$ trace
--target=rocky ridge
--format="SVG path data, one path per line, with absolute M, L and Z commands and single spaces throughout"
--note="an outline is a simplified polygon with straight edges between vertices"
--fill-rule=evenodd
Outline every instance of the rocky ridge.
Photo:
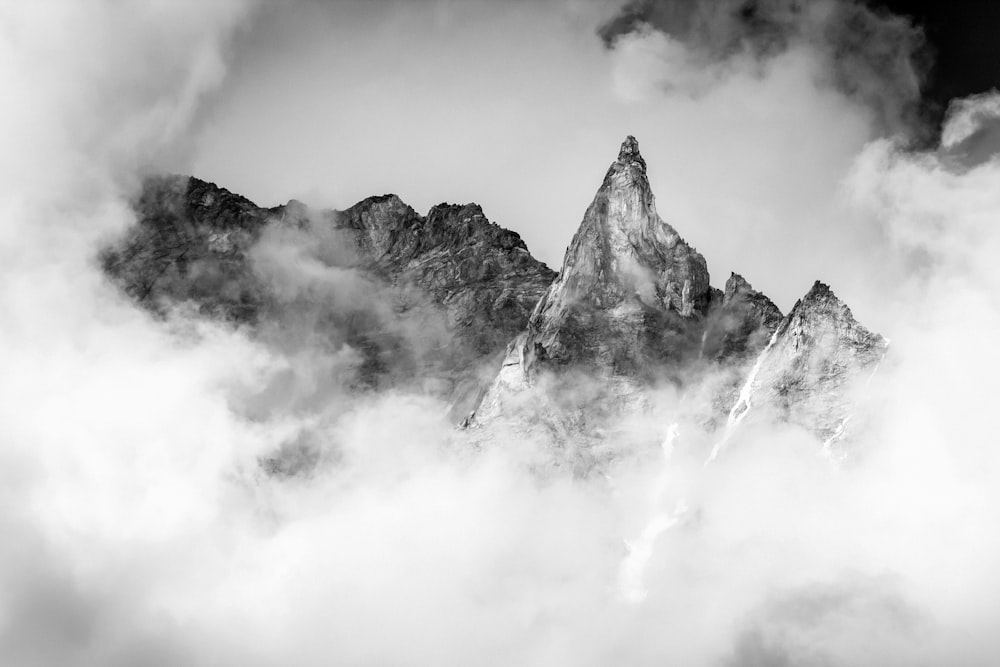
M 772 418 L 799 425 L 813 432 L 829 451 L 837 443 L 848 439 L 852 414 L 852 382 L 869 380 L 888 350 L 888 341 L 880 335 L 871 332 L 858 322 L 849 308 L 822 282 L 816 281 L 807 294 L 796 303 L 777 329 L 755 365 L 755 371 L 746 380 L 740 395 L 730 412 L 730 424 L 740 422 L 752 408 Z
M 713 413 L 697 418 L 709 431 L 725 423 L 727 434 L 748 416 L 751 403 L 762 407 L 754 412 L 801 425 L 828 444 L 841 437 L 851 409 L 849 386 L 854 377 L 877 364 L 886 350 L 884 339 L 865 330 L 827 287 L 818 282 L 785 317 L 773 302 L 736 273 L 731 274 L 723 291 L 711 288 L 705 259 L 658 216 L 637 141 L 630 135 L 622 145 L 567 252 L 560 275 L 539 301 L 525 329 L 512 341 L 495 377 L 465 425 L 486 426 L 498 419 L 516 419 L 526 429 L 543 421 L 549 430 L 575 434 L 578 441 L 601 429 L 608 416 L 632 415 L 647 409 L 648 390 L 669 383 L 683 390 L 699 384 L 711 386 Z
M 826 285 L 817 282 L 787 316 L 740 275 L 732 273 L 722 290 L 711 287 L 706 259 L 658 215 L 637 140 L 629 136 L 609 168 L 570 245 L 558 275 L 533 258 L 518 235 L 489 221 L 478 204 L 438 204 L 423 217 L 394 194 L 370 197 L 343 211 L 314 210 L 297 201 L 267 209 L 213 184 L 187 177 L 148 178 L 136 199 L 137 225 L 101 255 L 106 272 L 131 297 L 160 316 L 180 307 L 242 327 L 286 349 L 319 345 L 329 351 L 350 350 L 351 389 L 406 387 L 450 400 L 454 418 L 475 431 L 501 421 L 517 430 L 542 428 L 554 442 L 577 442 L 596 450 L 616 437 L 612 431 L 623 416 L 648 412 L 651 393 L 670 386 L 684 394 L 709 392 L 709 413 L 695 418 L 709 434 L 725 424 L 725 440 L 748 417 L 774 419 L 800 425 L 829 446 L 848 437 L 854 381 L 875 369 L 887 348 L 886 340 L 864 328 Z
M 134 300 L 159 315 L 184 305 L 203 316 L 281 337 L 284 346 L 299 332 L 309 328 L 310 345 L 318 334 L 327 348 L 349 347 L 359 357 L 354 369 L 359 387 L 414 383 L 452 400 L 473 395 L 482 369 L 527 322 L 529 313 L 556 274 L 531 256 L 520 236 L 489 221 L 477 204 L 435 206 L 423 217 L 393 194 L 369 198 L 343 211 L 316 211 L 294 200 L 283 206 L 263 209 L 242 196 L 193 177 L 172 176 L 148 178 L 134 201 L 136 224 L 100 257 L 106 272 Z M 468 409 L 460 400 L 455 409 Z

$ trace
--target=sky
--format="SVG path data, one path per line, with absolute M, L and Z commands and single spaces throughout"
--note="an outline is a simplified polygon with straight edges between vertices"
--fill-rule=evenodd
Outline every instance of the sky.
M 710 24 L 720 14 L 741 12 L 742 2 L 487 2 L 486 1 L 348 2 L 265 3 L 253 21 L 241 26 L 230 46 L 231 72 L 199 113 L 186 150 L 157 168 L 194 174 L 271 206 L 295 197 L 316 206 L 344 208 L 370 195 L 394 192 L 422 213 L 439 202 L 479 202 L 492 220 L 521 234 L 535 255 L 558 270 L 565 250 L 622 139 L 630 133 L 639 139 L 661 216 L 707 257 L 714 284 L 721 287 L 731 271 L 739 272 L 787 311 L 817 278 L 828 282 L 875 327 L 884 327 L 871 287 L 872 273 L 887 281 L 878 233 L 843 205 L 839 189 L 859 149 L 877 137 L 895 137 L 905 142 L 925 142 L 938 131 L 949 97 L 987 91 L 992 83 L 988 51 L 979 52 L 995 13 L 982 3 L 946 13 L 927 3 L 868 6 L 858 3 L 812 3 L 808 12 L 793 12 L 793 2 L 763 2 L 749 19 Z
M 1000 574 L 1000 461 L 994 418 L 1000 322 L 998 129 L 1000 94 L 990 91 L 995 60 L 972 49 L 993 11 L 973 3 L 945 15 L 930 4 L 910 11 L 932 28 L 846 0 L 760 2 L 751 13 L 739 2 L 343 2 L 68 2 L 0 4 L 0 284 L 0 665 L 539 665 L 971 666 L 997 664 Z M 547 443 L 502 430 L 473 443 L 447 421 L 444 402 L 422 393 L 341 391 L 344 349 L 288 350 L 181 308 L 160 319 L 137 307 L 102 274 L 97 253 L 135 223 L 128 201 L 143 174 L 162 169 L 196 174 L 269 205 L 292 197 L 339 208 L 376 192 L 396 191 L 420 210 L 440 201 L 479 201 L 495 221 L 521 232 L 536 253 L 555 266 L 625 134 L 638 136 L 661 214 L 706 255 L 716 285 L 734 268 L 786 308 L 818 278 L 827 279 L 866 324 L 892 338 L 889 357 L 864 385 L 860 413 L 874 415 L 851 465 L 833 466 L 810 435 L 794 427 L 763 423 L 745 430 L 710 467 L 703 464 L 712 443 L 679 417 L 679 397 L 664 389 L 644 423 L 617 424 L 623 456 L 602 475 L 538 474 Z M 336 294 L 365 277 L 283 259 L 309 257 L 302 247 L 262 248 L 273 270 Z M 262 474 L 258 460 L 308 437 L 329 457 L 311 476 L 287 479 Z M 636 443 L 626 437 L 649 428 L 664 438 Z M 627 545 L 644 549 L 638 568 Z

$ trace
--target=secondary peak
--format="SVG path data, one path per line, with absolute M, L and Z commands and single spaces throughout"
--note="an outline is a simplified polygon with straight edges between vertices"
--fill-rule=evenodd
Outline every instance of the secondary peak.
M 646 164 L 640 153 L 638 143 L 634 136 L 628 135 L 621 146 L 617 161 L 622 164 L 636 163 L 640 165 L 645 172 Z

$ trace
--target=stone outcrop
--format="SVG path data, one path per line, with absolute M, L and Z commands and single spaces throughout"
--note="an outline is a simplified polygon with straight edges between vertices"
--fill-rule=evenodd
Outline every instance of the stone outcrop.
M 530 312 L 556 274 L 531 256 L 520 236 L 489 221 L 477 204 L 434 206 L 426 217 L 420 215 L 393 194 L 369 198 L 344 211 L 315 211 L 296 201 L 269 210 L 211 183 L 188 177 L 156 177 L 147 180 L 135 200 L 136 226 L 101 256 L 105 271 L 134 299 L 159 315 L 183 304 L 204 316 L 257 330 L 270 328 L 289 339 L 308 326 L 313 344 L 318 334 L 327 347 L 349 346 L 361 356 L 357 369 L 361 385 L 377 386 L 431 378 L 444 396 L 460 397 L 473 393 L 480 367 L 502 351 L 509 340 L 526 326 Z M 266 244 L 292 246 L 297 251 L 276 268 L 261 259 Z M 312 274 L 329 270 L 342 272 L 322 285 Z
M 630 135 L 622 145 L 568 249 L 559 277 L 548 289 L 529 320 L 527 342 L 530 359 L 556 365 L 595 364 L 615 374 L 638 373 L 647 359 L 679 358 L 697 342 L 697 322 L 706 311 L 710 297 L 709 276 L 704 258 L 658 216 L 646 174 L 646 166 L 635 139 Z
M 409 282 L 425 290 L 448 311 L 449 325 L 481 355 L 494 354 L 524 327 L 533 308 L 556 274 L 532 256 L 520 236 L 489 221 L 478 204 L 455 205 L 443 204 L 432 207 L 426 217 L 420 216 L 394 194 L 366 199 L 334 217 L 337 227 L 354 232 L 356 242 L 375 270 L 394 283 Z
M 466 425 L 486 426 L 499 417 L 546 424 L 547 430 L 567 433 L 579 443 L 605 427 L 604 418 L 644 410 L 648 390 L 668 383 L 695 396 L 689 418 L 711 431 L 724 425 L 727 439 L 753 404 L 755 413 L 801 425 L 826 442 L 842 437 L 852 408 L 847 385 L 875 365 L 885 352 L 885 340 L 863 328 L 824 284 L 818 282 L 786 317 L 769 298 L 733 272 L 722 291 L 711 288 L 705 259 L 657 215 L 646 174 L 646 164 L 633 137 L 627 137 L 606 176 L 566 254 L 561 273 L 538 303 L 525 330 L 511 342 L 501 366 Z
M 101 256 L 106 271 L 132 298 L 159 315 L 181 306 L 246 329 L 287 350 L 308 346 L 353 351 L 354 388 L 413 387 L 452 401 L 452 414 L 469 426 L 486 427 L 502 416 L 541 429 L 560 442 L 573 440 L 595 450 L 612 441 L 621 416 L 645 411 L 652 390 L 673 387 L 692 406 L 688 419 L 710 432 L 725 424 L 725 441 L 747 416 L 776 419 L 805 427 L 829 446 L 848 437 L 855 381 L 872 373 L 887 350 L 886 340 L 864 328 L 826 285 L 817 282 L 785 317 L 771 300 L 733 272 L 722 290 L 711 287 L 705 258 L 658 215 L 637 140 L 630 135 L 621 146 L 567 250 L 559 276 L 531 256 L 520 236 L 489 221 L 478 204 L 439 204 L 422 216 L 395 195 L 372 196 L 343 211 L 314 210 L 297 201 L 268 209 L 210 183 L 187 177 L 150 178 L 136 199 L 137 225 Z
M 869 379 L 889 347 L 885 338 L 868 330 L 855 319 L 851 311 L 824 283 L 816 281 L 806 295 L 797 302 L 778 327 L 770 343 L 760 355 L 753 374 L 747 380 L 739 399 L 732 409 L 730 422 L 741 421 L 752 410 L 765 415 L 802 426 L 816 435 L 828 448 L 848 436 L 857 383 Z
M 706 324 L 701 354 L 705 358 L 721 361 L 740 361 L 756 355 L 765 347 L 784 317 L 778 308 L 767 296 L 756 290 L 739 274 L 732 273 L 726 284 L 721 300 L 714 307 Z
M 469 421 L 482 421 L 502 412 L 505 396 L 517 393 L 532 385 L 541 372 L 582 372 L 623 388 L 629 394 L 651 374 L 676 368 L 698 348 L 712 293 L 705 259 L 658 215 L 636 138 L 629 136 L 621 146 L 567 251 L 559 278 L 551 284 L 536 306 L 525 331 L 511 343 L 496 379 L 486 392 L 477 413 Z
M 159 313 L 179 302 L 193 303 L 203 315 L 243 324 L 256 322 L 267 298 L 263 285 L 250 270 L 248 251 L 256 242 L 272 214 L 247 199 L 199 179 L 169 176 L 158 176 L 147 179 L 135 200 L 136 223 L 125 238 L 104 252 L 101 259 L 105 270 L 132 297 L 145 307 Z

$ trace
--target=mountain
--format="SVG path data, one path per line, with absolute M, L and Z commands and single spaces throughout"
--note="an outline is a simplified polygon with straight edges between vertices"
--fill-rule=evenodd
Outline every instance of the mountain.
M 728 425 L 730 429 L 744 420 L 753 408 L 769 417 L 802 426 L 819 437 L 828 451 L 836 444 L 847 439 L 852 412 L 852 383 L 862 377 L 869 379 L 888 350 L 888 341 L 880 335 L 870 332 L 855 319 L 850 309 L 822 282 L 816 281 L 806 295 L 798 301 L 776 330 L 770 342 L 761 353 L 729 414 Z
M 710 287 L 706 260 L 658 215 L 637 140 L 629 135 L 611 165 L 567 251 L 558 279 L 550 285 L 531 315 L 527 327 L 511 343 L 497 373 L 465 425 L 485 428 L 498 419 L 513 420 L 521 431 L 530 432 L 539 425 L 579 443 L 596 433 L 606 434 L 609 421 L 650 411 L 649 395 L 664 386 L 673 387 L 695 407 L 687 417 L 711 432 L 726 424 L 721 437 L 727 439 L 745 417 L 751 403 L 760 406 L 755 413 L 798 424 L 826 442 L 842 437 L 851 409 L 849 382 L 861 372 L 877 364 L 885 351 L 885 340 L 856 323 L 849 309 L 818 282 L 786 317 L 767 296 L 733 272 L 722 291 Z
M 706 326 L 702 351 L 703 355 L 716 360 L 741 359 L 760 352 L 766 345 L 784 317 L 779 309 L 767 296 L 756 290 L 740 274 L 732 273 L 726 283 L 719 307 L 711 313 L 711 319 Z
M 195 177 L 167 176 L 147 179 L 133 201 L 137 223 L 100 255 L 106 273 L 133 300 L 161 318 L 178 311 L 236 326 L 292 359 L 322 351 L 327 361 L 304 363 L 312 383 L 355 394 L 390 389 L 427 393 L 450 402 L 450 415 L 473 437 L 500 425 L 584 453 L 585 466 L 614 455 L 614 445 L 634 437 L 621 431 L 644 419 L 658 433 L 664 417 L 654 409 L 661 394 L 674 396 L 671 419 L 695 423 L 720 452 L 746 419 L 770 419 L 794 424 L 810 432 L 828 448 L 849 440 L 855 382 L 872 374 L 888 348 L 884 338 L 865 329 L 825 284 L 817 282 L 787 315 L 740 275 L 732 273 L 721 290 L 711 286 L 706 259 L 658 215 L 637 140 L 629 135 L 619 149 L 568 248 L 559 275 L 532 257 L 519 235 L 490 222 L 477 204 L 440 204 L 422 216 L 395 195 L 372 196 L 343 211 L 312 209 L 296 200 L 270 209 Z M 310 406 L 330 402 L 316 391 Z
M 477 204 L 438 204 L 423 217 L 394 195 L 372 196 L 343 211 L 314 211 L 296 200 L 275 208 L 261 208 L 242 196 L 196 178 L 173 176 L 148 178 L 133 201 L 137 224 L 101 254 L 104 271 L 136 302 L 160 316 L 183 306 L 203 316 L 243 327 L 285 349 L 319 345 L 331 350 L 349 349 L 357 359 L 351 369 L 355 389 L 403 386 L 425 390 L 454 401 L 459 414 L 469 409 L 459 399 L 473 395 L 483 369 L 527 323 L 529 313 L 556 274 L 531 256 L 520 236 L 489 221 Z

